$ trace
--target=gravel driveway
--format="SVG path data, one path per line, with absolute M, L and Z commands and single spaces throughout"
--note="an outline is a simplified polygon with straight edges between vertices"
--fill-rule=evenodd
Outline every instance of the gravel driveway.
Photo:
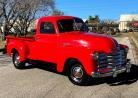
M 137 82 L 138 76 L 138 67 L 136 63 L 137 61 L 135 54 L 135 50 L 131 43 L 127 37 L 123 38 L 115 38 L 117 39 L 119 43 L 124 43 L 128 45 L 130 47 L 129 56 L 128 56 L 131 60 L 133 64 L 132 68 L 132 72 L 129 74 L 123 74 L 118 76 L 118 78 L 103 78 L 99 79 L 91 80 L 92 84 L 91 82 L 88 86 L 78 86 L 74 85 L 70 82 L 66 76 L 60 74 L 55 72 L 54 69 L 49 69 L 45 67 L 40 66 L 36 68 L 36 67 L 29 68 L 25 70 L 18 70 L 14 68 L 9 57 L 0 54 L 0 98 L 138 98 L 138 80 Z

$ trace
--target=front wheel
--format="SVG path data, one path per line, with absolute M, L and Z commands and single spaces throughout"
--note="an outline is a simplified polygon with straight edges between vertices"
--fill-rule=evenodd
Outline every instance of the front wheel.
M 74 84 L 79 85 L 87 85 L 87 83 L 89 79 L 89 77 L 86 73 L 82 65 L 82 64 L 75 60 L 71 60 L 69 63 L 69 68 L 67 69 L 68 71 L 68 77 L 70 81 Z
M 16 51 L 17 52 L 13 52 L 12 60 L 15 67 L 15 68 L 19 69 L 23 69 L 25 66 L 25 62 L 23 61 L 22 63 L 20 60 L 20 56 L 18 52 Z

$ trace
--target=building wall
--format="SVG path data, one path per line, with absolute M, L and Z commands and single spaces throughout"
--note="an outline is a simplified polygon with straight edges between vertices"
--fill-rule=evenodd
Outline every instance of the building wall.
M 138 21 L 138 14 L 128 14 L 126 15 L 121 15 L 120 18 L 119 27 L 120 31 L 124 30 L 125 29 L 129 30 L 131 28 L 128 26 L 128 22 L 129 23 L 133 21 Z
M 119 26 L 119 30 L 122 31 L 125 29 L 129 30 L 130 28 L 128 25 L 129 22 L 127 21 L 120 21 Z

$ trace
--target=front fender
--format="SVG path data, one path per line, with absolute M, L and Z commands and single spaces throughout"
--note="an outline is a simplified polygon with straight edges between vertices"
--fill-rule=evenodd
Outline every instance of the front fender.
M 82 64 L 84 68 L 86 73 L 89 75 L 91 75 L 91 72 L 93 72 L 95 68 L 95 65 L 92 58 L 91 53 L 90 51 L 92 51 L 87 49 L 89 48 L 85 48 L 79 47 L 81 48 L 78 48 L 74 49 L 76 48 L 72 49 L 74 48 L 69 48 L 69 50 L 65 50 L 60 53 L 63 53 L 59 55 L 63 55 L 59 57 L 58 60 L 57 68 L 58 72 L 63 72 L 65 65 L 67 60 L 71 58 L 76 59 Z

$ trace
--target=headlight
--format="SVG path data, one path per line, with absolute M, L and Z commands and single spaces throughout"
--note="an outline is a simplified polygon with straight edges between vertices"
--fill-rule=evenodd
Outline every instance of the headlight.
M 93 55 L 94 60 L 98 60 L 99 58 L 99 53 L 97 52 L 96 51 Z

